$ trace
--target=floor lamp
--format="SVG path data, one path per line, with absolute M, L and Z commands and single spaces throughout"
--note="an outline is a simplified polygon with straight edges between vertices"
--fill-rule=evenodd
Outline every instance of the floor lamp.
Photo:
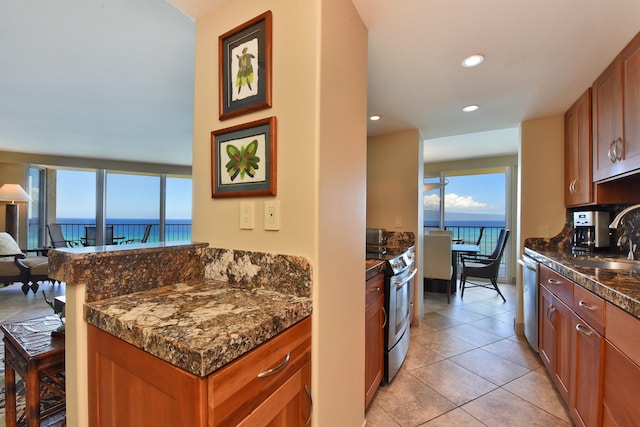
M 15 241 L 19 244 L 18 238 L 19 210 L 18 204 L 15 202 L 25 202 L 32 201 L 31 197 L 24 191 L 20 185 L 16 184 L 4 184 L 0 189 L 0 201 L 7 201 L 6 209 L 5 226 L 6 231 L 13 237 Z

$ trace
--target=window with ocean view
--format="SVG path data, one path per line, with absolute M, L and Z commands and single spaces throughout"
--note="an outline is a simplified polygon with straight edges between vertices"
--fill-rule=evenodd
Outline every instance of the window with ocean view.
M 484 230 L 480 244 L 481 253 L 490 253 L 496 244 L 500 229 L 506 227 L 506 202 L 507 182 L 506 172 L 490 173 L 467 175 L 447 174 L 446 179 L 447 183 L 444 188 L 444 204 L 440 199 L 441 195 L 440 187 L 424 192 L 424 228 L 441 228 L 441 208 L 444 208 L 444 222 L 442 228 L 452 231 L 453 238 L 469 243 L 476 243 L 484 226 Z
M 112 229 L 113 243 L 133 243 L 184 240 L 191 240 L 191 178 L 169 177 L 162 175 L 109 172 L 106 174 L 105 221 L 108 229 Z M 65 239 L 86 243 L 86 228 L 96 224 L 97 203 L 96 198 L 96 172 L 59 169 L 56 174 L 56 222 L 62 224 Z

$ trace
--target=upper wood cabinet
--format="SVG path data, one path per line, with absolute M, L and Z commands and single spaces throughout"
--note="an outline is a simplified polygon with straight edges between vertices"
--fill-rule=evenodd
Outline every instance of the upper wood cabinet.
M 565 205 L 569 207 L 587 204 L 593 202 L 592 163 L 592 120 L 591 87 L 580 97 L 565 114 Z
M 628 175 L 640 169 L 640 34 L 638 34 L 623 50 L 597 79 L 593 85 L 592 91 L 593 113 L 593 181 L 605 181 L 616 177 Z

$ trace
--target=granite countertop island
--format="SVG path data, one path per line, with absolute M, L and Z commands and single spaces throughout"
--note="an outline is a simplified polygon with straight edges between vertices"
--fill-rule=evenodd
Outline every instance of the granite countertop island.
M 245 289 L 211 279 L 191 283 L 180 283 L 111 298 L 85 304 L 85 316 L 88 323 L 121 339 L 144 351 L 195 375 L 203 377 L 208 375 L 278 334 L 311 314 L 312 303 L 310 298 L 281 293 L 273 290 L 262 288 Z
M 620 260 L 619 256 L 608 254 L 597 254 L 593 256 L 574 256 L 569 249 L 525 247 L 524 253 L 532 258 L 573 281 L 609 302 L 639 319 L 640 319 L 640 271 L 618 270 L 588 267 L 575 261 L 588 259 L 599 260 L 616 259 Z

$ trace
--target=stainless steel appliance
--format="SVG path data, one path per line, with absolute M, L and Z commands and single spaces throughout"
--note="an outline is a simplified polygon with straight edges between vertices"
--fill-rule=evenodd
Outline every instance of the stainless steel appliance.
M 538 353 L 538 266 L 538 262 L 528 256 L 523 254 L 522 259 L 517 262 L 523 267 L 523 303 L 524 325 L 524 333 L 527 340 L 533 349 Z
M 382 256 L 386 255 L 387 250 L 386 246 L 387 240 L 387 233 L 385 229 L 379 228 L 366 228 L 366 247 L 367 257 L 371 259 L 381 259 Z
M 574 233 L 572 241 L 572 250 L 575 252 L 590 252 L 610 248 L 610 236 L 609 231 L 610 213 L 606 211 L 580 211 L 574 213 Z
M 415 277 L 417 269 L 415 267 L 415 255 L 413 248 L 398 255 L 390 255 L 385 264 L 385 308 L 388 318 L 385 327 L 385 334 L 384 383 L 390 383 L 398 372 L 406 356 L 409 347 L 410 337 L 410 318 L 412 305 L 410 299 L 411 291 L 415 284 Z

